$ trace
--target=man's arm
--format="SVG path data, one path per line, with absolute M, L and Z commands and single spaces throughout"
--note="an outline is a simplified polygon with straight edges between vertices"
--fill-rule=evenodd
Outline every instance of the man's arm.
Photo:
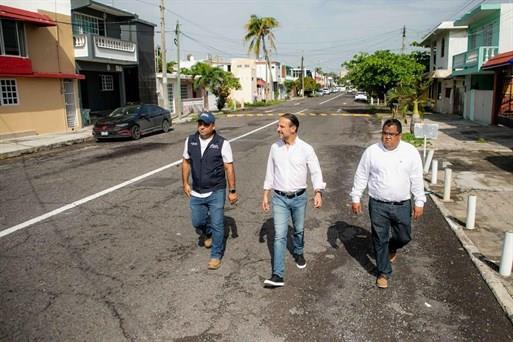
M 235 190 L 236 188 L 236 183 L 234 167 L 233 163 L 224 163 L 224 167 L 226 175 L 229 190 Z M 231 204 L 234 204 L 238 199 L 238 195 L 235 191 L 235 193 L 229 192 L 228 195 L 228 199 Z
M 362 156 L 356 171 L 355 173 L 353 186 L 350 194 L 352 201 L 352 212 L 355 214 L 362 214 L 361 197 L 367 185 L 369 177 L 370 168 L 369 153 L 367 148 Z
M 269 194 L 272 188 L 274 179 L 274 165 L 272 155 L 272 146 L 268 157 L 268 158 L 266 170 L 266 174 L 264 182 L 264 189 L 262 201 L 261 206 L 263 211 L 266 212 L 270 210 L 269 198 Z
M 323 177 L 319 161 L 317 157 L 313 148 L 311 148 L 308 155 L 307 160 L 307 164 L 311 177 L 311 179 L 315 194 L 314 197 L 314 208 L 320 208 L 322 205 L 322 190 L 324 190 L 327 184 L 323 181 Z
M 190 160 L 184 158 L 182 162 L 182 175 L 183 191 L 186 195 L 188 197 L 192 196 L 191 195 L 191 188 L 189 183 L 189 179 L 191 167 L 190 164 Z
M 423 173 L 423 169 L 422 160 L 419 153 L 416 149 L 414 152 L 414 159 L 412 169 L 410 176 L 411 191 L 414 197 L 415 204 L 413 210 L 413 217 L 415 220 L 420 218 L 423 214 L 423 208 L 426 201 L 426 197 L 424 189 Z

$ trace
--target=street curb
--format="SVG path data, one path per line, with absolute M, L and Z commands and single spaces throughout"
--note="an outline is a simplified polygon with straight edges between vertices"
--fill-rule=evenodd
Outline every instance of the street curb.
M 501 307 L 502 307 L 511 323 L 513 324 L 513 299 L 504 286 L 500 278 L 495 272 L 491 271 L 489 267 L 475 255 L 481 255 L 479 250 L 465 233 L 463 227 L 451 220 L 449 211 L 445 207 L 442 201 L 437 196 L 430 192 L 429 195 L 444 217 L 444 218 L 462 245 L 481 274 L 481 275 L 495 296 Z M 425 187 L 429 192 L 429 186 L 427 181 L 425 181 Z
M 94 137 L 85 137 L 59 142 L 54 143 L 47 145 L 36 146 L 18 150 L 16 151 L 1 153 L 0 156 L 0 160 L 16 157 L 27 154 L 49 150 L 65 146 L 69 146 L 75 144 L 94 141 Z

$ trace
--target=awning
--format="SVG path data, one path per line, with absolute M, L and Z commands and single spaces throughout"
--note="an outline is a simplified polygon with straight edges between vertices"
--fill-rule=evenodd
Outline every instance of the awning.
M 257 79 L 257 86 L 264 87 L 266 82 L 262 79 Z
M 2 5 L 0 5 L 0 18 L 6 18 L 14 20 L 28 22 L 40 26 L 56 26 L 56 24 L 51 18 L 46 15 L 20 9 Z
M 508 66 L 513 64 L 513 51 L 508 52 L 495 55 L 494 57 L 489 59 L 482 67 L 483 70 L 488 70 L 501 67 Z
M 448 78 L 451 74 L 451 70 L 445 69 L 439 69 L 429 73 L 429 77 L 432 78 L 443 79 Z
M 14 77 L 21 78 L 19 77 L 26 78 L 42 78 L 65 79 L 78 79 L 82 80 L 85 79 L 85 75 L 80 74 L 64 73 L 52 73 L 32 72 L 34 73 L 26 74 L 16 74 L 0 73 L 0 77 Z

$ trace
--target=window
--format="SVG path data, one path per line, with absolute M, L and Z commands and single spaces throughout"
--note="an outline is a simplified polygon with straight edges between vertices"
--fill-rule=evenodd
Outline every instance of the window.
M 451 88 L 445 88 L 445 98 L 450 98 L 451 94 Z
M 188 89 L 187 84 L 181 84 L 181 99 L 185 99 L 189 98 L 188 93 Z M 169 103 L 172 103 L 174 99 L 174 97 L 173 88 L 174 84 L 169 84 L 168 82 L 168 97 Z
M 483 46 L 490 46 L 492 45 L 493 35 L 493 24 L 489 24 L 484 26 L 483 27 Z
M 12 20 L 0 19 L 0 54 L 3 55 L 22 56 L 26 56 L 24 27 L 23 23 Z
M 469 50 L 472 50 L 476 48 L 477 44 L 477 34 L 474 32 L 469 32 L 468 38 L 469 44 L 468 42 L 469 48 Z
M 73 13 L 72 17 L 73 33 L 76 34 L 84 34 L 89 33 L 97 35 L 105 36 L 105 20 L 95 17 L 78 13 Z
M 0 105 L 17 105 L 19 102 L 19 98 L 18 96 L 16 80 L 14 79 L 0 79 Z
M 440 57 L 443 58 L 445 54 L 445 38 L 443 38 L 441 42 L 441 46 Z
M 64 96 L 66 113 L 67 121 L 67 126 L 71 128 L 76 126 L 76 111 L 73 81 L 69 79 L 63 80 Z
M 101 91 L 113 91 L 114 89 L 114 85 L 113 76 L 111 75 L 100 75 L 100 80 L 101 82 L 100 87 Z

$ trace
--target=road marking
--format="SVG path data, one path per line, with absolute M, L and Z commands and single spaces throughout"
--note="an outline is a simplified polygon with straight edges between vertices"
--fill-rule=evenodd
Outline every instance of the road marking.
M 336 96 L 325 101 L 318 103 L 321 105 L 328 102 L 333 100 L 343 95 L 344 94 L 340 94 Z
M 270 113 L 274 112 L 275 109 L 270 109 L 272 110 L 263 111 L 266 113 Z
M 326 116 L 329 114 L 323 113 L 321 113 L 320 116 Z
M 300 105 L 302 103 L 299 102 L 297 103 L 295 103 L 294 106 Z
M 302 110 L 295 113 L 293 114 L 300 114 L 306 111 L 307 109 L 306 108 Z
M 77 207 L 88 202 L 103 196 L 127 186 L 151 176 L 172 167 L 180 164 L 183 160 L 178 160 L 134 178 L 96 193 L 53 210 L 49 212 L 26 221 L 6 229 L 0 232 L 0 238 L 11 234 L 19 230 L 23 229 L 73 208 Z M 229 140 L 231 142 L 233 142 L 276 124 L 278 119 L 244 134 Z
M 340 113 L 341 111 L 340 107 L 337 111 L 337 113 Z

